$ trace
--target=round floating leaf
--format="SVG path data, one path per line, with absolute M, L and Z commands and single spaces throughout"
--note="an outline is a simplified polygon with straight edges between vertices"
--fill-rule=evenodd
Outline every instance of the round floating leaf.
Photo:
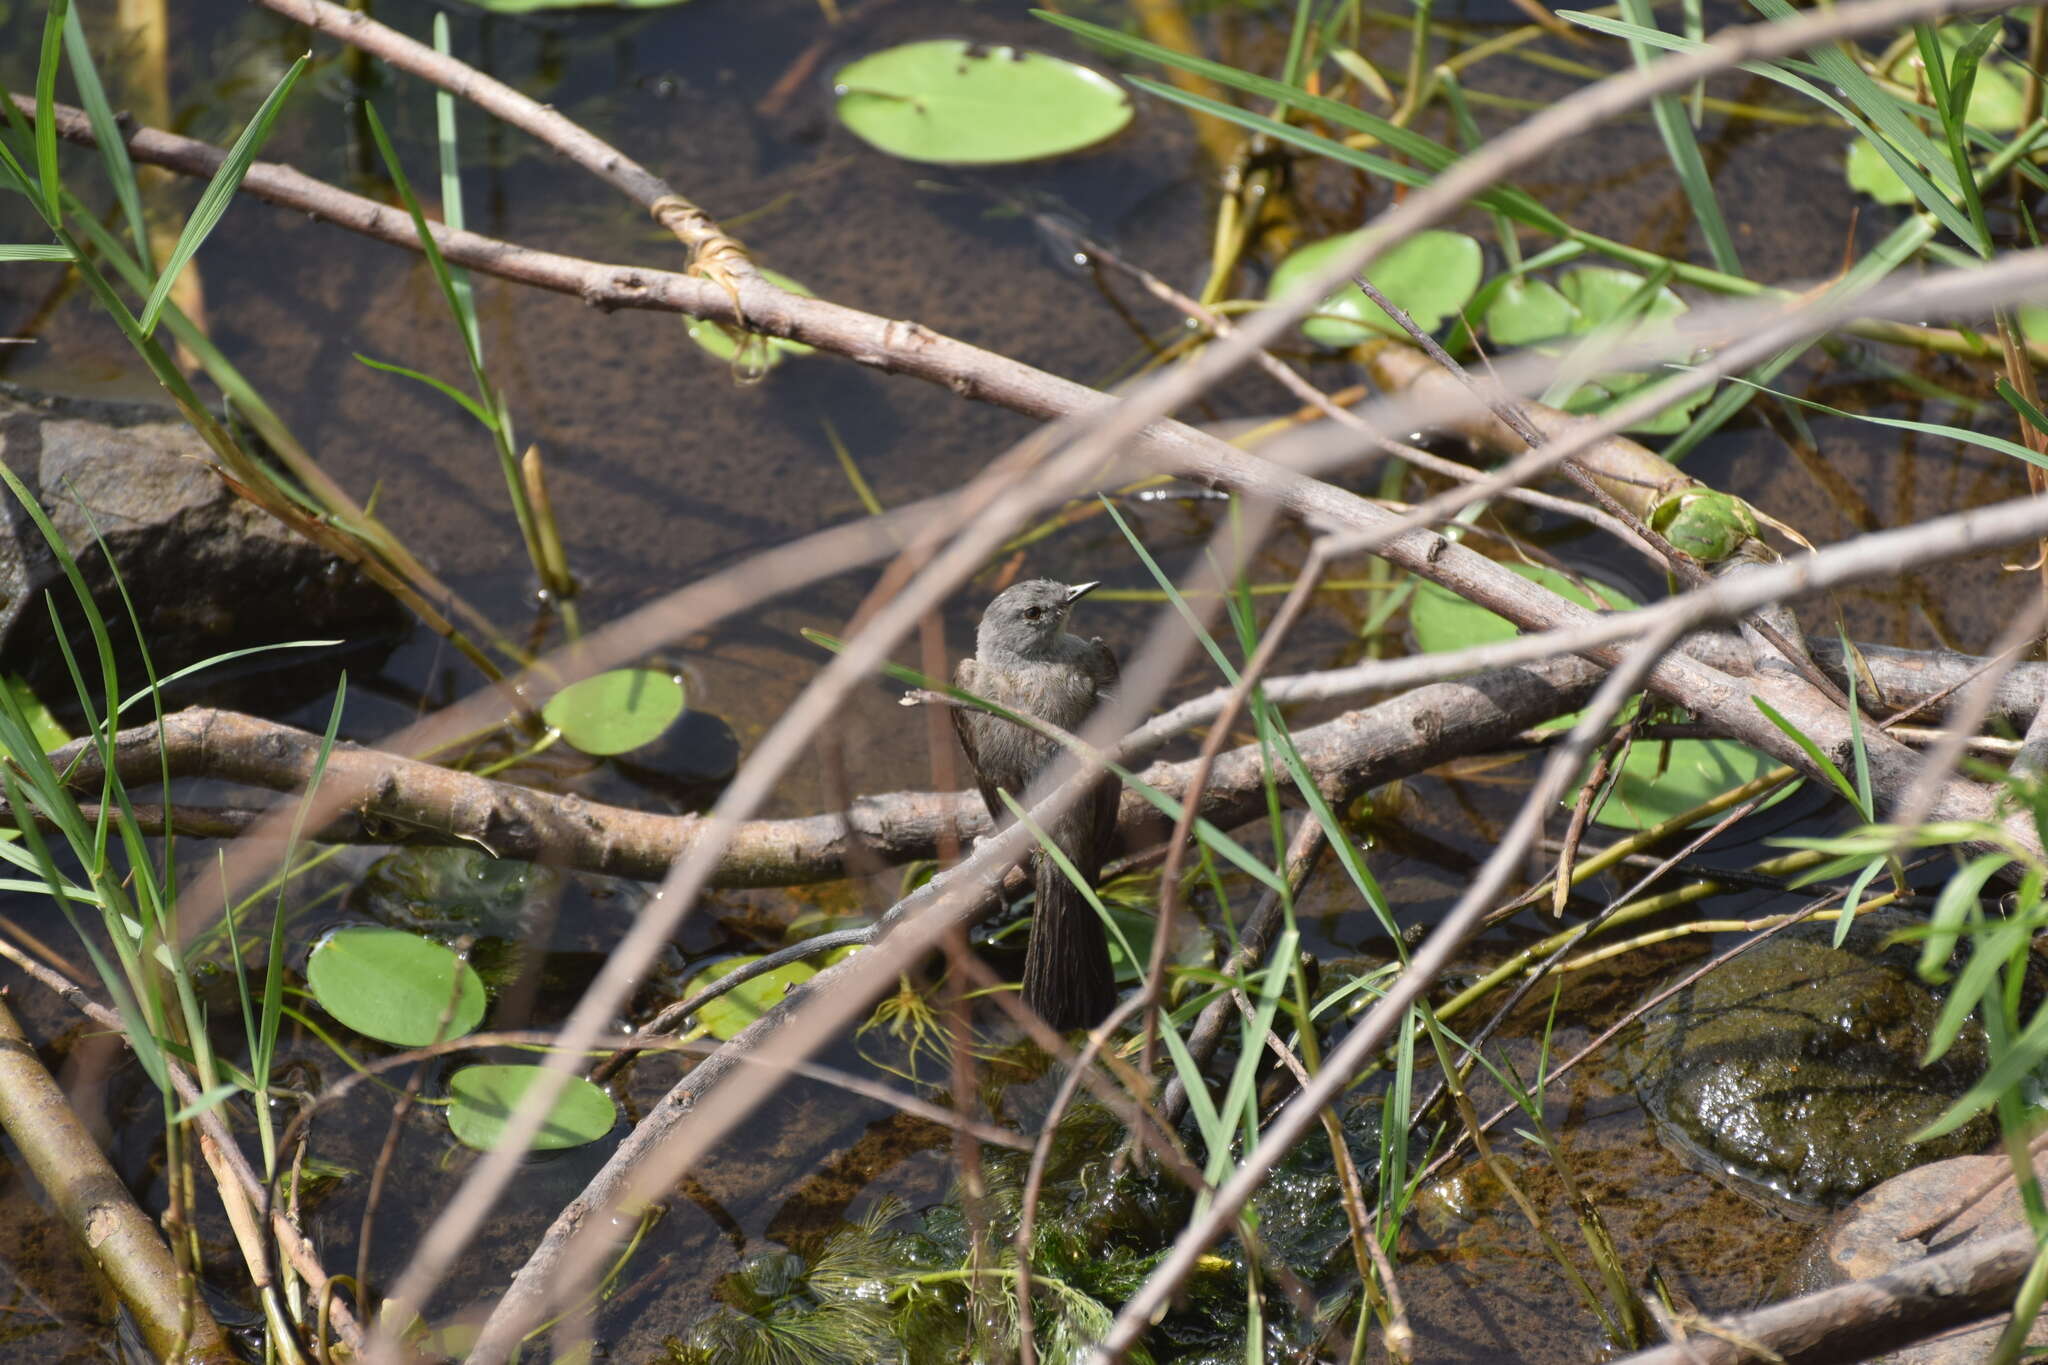
M 1720 739 L 1638 742 L 1631 749 L 1608 797 L 1592 818 L 1610 828 L 1643 829 L 1671 818 L 1761 774 L 1773 761 L 1741 745 Z M 1437 585 L 1425 582 L 1419 585 L 1409 614 L 1417 646 L 1425 652 L 1441 652 L 1509 639 L 1518 632 L 1510 621 Z M 1594 606 L 1593 598 L 1562 574 L 1547 568 L 1511 562 L 1506 567 L 1582 606 Z M 1638 604 L 1607 584 L 1590 584 L 1600 596 L 1600 607 L 1627 610 Z M 1544 724 L 1543 729 L 1564 729 L 1577 721 L 1577 713 Z M 1568 805 L 1577 801 L 1577 788 L 1565 799 Z
M 1915 197 L 1912 191 L 1866 138 L 1859 135 L 1849 146 L 1845 168 L 1847 182 L 1851 188 L 1868 196 L 1881 204 L 1897 206 L 1913 202 Z
M 1410 625 L 1418 648 L 1426 653 L 1446 652 L 1514 638 L 1519 632 L 1512 622 L 1436 584 L 1425 581 L 1419 584 L 1410 609 Z M 1515 562 L 1503 566 L 1581 606 L 1597 609 L 1631 609 L 1639 604 L 1620 591 L 1606 584 L 1588 584 L 1598 592 L 1598 602 L 1566 575 L 1550 568 Z
M 1584 332 L 1603 325 L 1624 315 L 1624 311 L 1646 282 L 1644 277 L 1633 272 L 1605 266 L 1582 266 L 1565 271 L 1559 280 L 1559 288 L 1567 300 L 1578 310 L 1580 321 L 1573 331 Z M 1686 303 L 1667 287 L 1660 287 L 1632 317 L 1634 325 L 1655 324 L 1672 320 L 1688 311 Z
M 1503 288 L 1485 316 L 1489 333 L 1500 345 L 1525 345 L 1582 335 L 1626 317 L 1635 326 L 1668 322 L 1689 310 L 1683 300 L 1668 288 L 1659 288 L 1646 304 L 1628 308 L 1646 281 L 1640 274 L 1610 267 L 1586 266 L 1565 271 L 1554 288 L 1540 281 L 1515 281 Z M 1559 406 L 1573 413 L 1597 412 L 1662 377 L 1660 373 L 1616 372 L 1603 375 L 1571 392 Z M 1684 429 L 1693 413 L 1711 394 L 1704 389 L 1627 428 L 1641 434 L 1670 434 Z M 1546 354 L 1563 355 L 1563 345 L 1540 347 Z
M 785 356 L 799 356 L 813 353 L 814 348 L 803 343 L 777 337 L 754 337 L 719 322 L 703 319 L 689 319 L 685 325 L 686 336 L 715 358 L 730 364 L 745 340 L 754 340 L 763 348 L 764 364 L 771 367 Z M 815 297 L 814 290 L 776 271 L 762 267 L 759 272 L 763 279 L 787 291 L 806 297 Z
M 451 1102 L 447 1116 L 452 1132 L 466 1145 L 482 1150 L 494 1149 L 527 1091 L 543 1073 L 541 1067 L 522 1065 L 475 1065 L 455 1073 L 448 1082 Z M 602 1089 L 581 1077 L 571 1077 L 551 1108 L 530 1150 L 557 1150 L 583 1145 L 605 1136 L 617 1122 L 614 1103 Z
M 1095 71 L 1048 55 L 1005 46 L 985 47 L 954 39 L 917 42 L 875 53 L 841 69 L 834 78 L 838 117 L 851 131 L 877 149 L 906 160 L 936 164 L 981 165 L 1030 161 L 1080 150 L 1119 132 L 1132 118 L 1132 106 L 1121 86 Z
M 1575 330 L 1580 320 L 1579 311 L 1557 288 L 1545 281 L 1516 277 L 1504 284 L 1485 313 L 1485 329 L 1495 342 L 1504 346 L 1522 346 L 1566 336 Z
M 723 1040 L 732 1038 L 778 1003 L 790 988 L 816 975 L 816 969 L 809 964 L 797 962 L 785 964 L 751 980 L 705 1004 L 695 1015 L 699 1023 L 710 1035 Z M 759 954 L 726 959 L 694 977 L 684 992 L 686 997 L 712 984 L 733 970 L 759 960 Z
M 558 691 L 543 707 L 542 718 L 576 748 L 593 755 L 613 755 L 636 749 L 659 737 L 683 713 L 686 698 L 681 679 L 649 669 L 618 669 L 595 675 Z
M 446 946 L 416 935 L 377 926 L 350 926 L 332 932 L 313 950 L 307 969 L 307 981 L 316 999 L 331 1016 L 360 1034 L 403 1047 L 420 1047 L 466 1035 L 479 1025 L 486 1009 L 485 991 L 475 971 Z M 440 1025 L 453 997 L 454 1010 L 445 1028 Z
M 1758 752 L 1732 741 L 1680 739 L 1633 743 L 1607 799 L 1592 818 L 1611 829 L 1643 830 L 1694 808 L 1708 800 L 1749 781 L 1777 764 Z
M 1476 240 L 1462 233 L 1432 230 L 1417 233 L 1376 260 L 1368 269 L 1368 277 L 1376 289 L 1426 331 L 1434 331 L 1466 304 L 1477 290 L 1483 271 L 1483 252 Z M 1354 285 L 1346 285 L 1319 305 L 1314 316 L 1303 322 L 1301 331 L 1315 343 L 1336 348 L 1347 347 L 1376 336 L 1408 336 L 1390 316 Z M 1274 270 L 1266 297 L 1275 300 L 1290 292 L 1298 282 L 1320 271 L 1331 259 L 1351 249 L 1363 234 L 1355 232 L 1311 244 L 1293 253 Z

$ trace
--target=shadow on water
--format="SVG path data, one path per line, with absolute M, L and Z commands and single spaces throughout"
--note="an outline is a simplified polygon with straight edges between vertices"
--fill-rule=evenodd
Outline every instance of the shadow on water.
M 670 9 L 509 18 L 450 10 L 455 51 L 596 130 L 731 225 L 761 261 L 833 300 L 930 327 L 1087 383 L 1126 377 L 1148 348 L 1019 202 L 1077 224 L 1173 282 L 1199 282 L 1209 259 L 1210 170 L 1185 119 L 1142 98 L 1133 128 L 1104 148 L 1050 165 L 976 176 L 891 162 L 832 121 L 825 74 L 850 55 L 941 33 L 1082 54 L 1015 4 L 854 4 L 835 32 L 814 0 L 702 0 Z M 540 443 L 587 621 L 603 621 L 758 550 L 863 513 L 831 447 L 835 431 L 884 505 L 963 483 L 1032 424 L 941 390 L 819 357 L 788 362 L 749 388 L 687 342 L 674 316 L 616 313 L 479 279 L 485 350 L 525 441 Z M 489 440 L 445 399 L 355 362 L 358 353 L 454 378 L 463 362 L 427 268 L 415 257 L 246 201 L 232 208 L 200 260 L 214 337 L 330 471 L 458 589 L 516 635 L 537 606 Z M 791 1083 L 694 1175 L 627 1265 L 600 1326 L 615 1359 L 645 1360 L 711 1303 L 719 1277 L 766 1243 L 805 1244 L 888 1195 L 919 1208 L 944 1196 L 954 1165 L 945 1133 L 810 1083 Z M 1626 1086 L 1592 1068 L 1551 1092 L 1549 1114 L 1634 1264 L 1652 1256 L 1703 1308 L 1743 1305 L 1768 1289 L 1804 1228 L 1697 1175 L 1655 1145 Z M 1746 418 L 1700 449 L 1687 468 L 1823 540 L 2013 495 L 2025 485 L 2011 463 L 1829 418 L 1811 423 L 1820 452 L 1789 460 L 1782 432 Z M 1403 1280 L 1431 1359 L 1578 1359 L 1594 1344 L 1582 1312 L 1524 1227 L 1452 1184 L 1403 1240 Z M 1823 277 L 1882 232 L 1839 185 L 1840 132 L 1709 116 L 1700 135 L 1753 277 L 1782 282 Z M 673 242 L 584 174 L 466 108 L 461 115 L 469 225 L 494 236 L 602 260 L 678 266 Z M 668 659 L 747 750 L 824 661 L 798 628 L 841 629 L 874 577 L 866 570 L 825 581 L 682 643 Z M 1526 765 L 1425 776 L 1383 803 L 1378 873 L 1405 924 L 1428 925 L 1451 902 L 1526 788 Z M 1521 182 L 1574 223 L 1662 252 L 1700 254 L 1654 127 L 1631 119 L 1531 170 Z M 148 398 L 153 386 L 111 327 L 42 265 L 0 271 L 0 332 L 33 334 L 35 346 L 0 349 L 0 378 L 58 393 Z M 221 142 L 305 40 L 267 11 L 207 0 L 171 16 L 179 130 Z M 315 176 L 378 195 L 350 101 L 373 99 L 424 190 L 432 157 L 432 98 L 410 79 L 354 90 L 346 66 L 324 51 L 266 152 Z M 0 1298 L 56 1324 L 38 1341 L 0 1336 L 0 1361 L 99 1340 L 99 1310 L 18 1178 L 0 1182 Z M 1981 559 L 1912 583 L 1843 594 L 1850 633 L 1880 643 L 1982 648 L 2001 619 L 1998 566 Z M 894 877 L 806 892 L 717 892 L 685 927 L 661 985 L 673 989 L 691 963 L 777 941 L 793 917 L 872 911 L 894 898 Z M 551 965 L 529 1002 L 534 1018 L 556 1018 L 630 921 L 642 890 L 570 878 L 538 936 Z M 612 1140 L 533 1164 L 444 1303 L 462 1303 L 501 1284 L 549 1217 L 612 1151 Z M 434 1115 L 405 1127 L 377 1228 L 372 1271 L 387 1284 L 467 1161 Z M 423 630 L 352 688 L 344 735 L 371 741 L 475 681 Z M 853 792 L 929 785 L 923 729 L 877 687 L 853 699 L 835 736 Z M 93 1108 L 135 1186 L 162 1200 L 154 1099 L 131 1067 L 102 1082 Z M 1025 553 L 1022 569 L 1134 588 L 1148 581 L 1106 519 L 1087 515 Z M 1803 363 L 1782 382 L 1832 405 L 1934 421 L 1969 419 L 1869 376 L 1853 352 Z M 1328 956 L 1383 953 L 1385 940 L 1334 876 L 1304 899 L 1306 947 Z M 1388 202 L 1388 188 L 1304 166 L 1296 186 L 1306 235 L 1347 229 Z M 1270 70 L 1285 45 L 1285 8 L 1217 10 L 1209 32 L 1231 60 Z M 1173 569 L 1215 525 L 1211 504 L 1132 504 L 1136 529 Z M 323 1118 L 316 1139 L 360 1170 L 382 1142 L 389 1109 L 366 1103 Z M 354 1265 L 360 1180 L 314 1204 L 313 1223 L 335 1267 Z M 1581 982 L 1556 1049 L 1575 1048 L 1640 982 Z M 1356 624 L 1337 601 L 1295 647 L 1289 668 L 1353 658 Z M 1540 104 L 1576 87 L 1570 76 L 1499 61 L 1485 69 L 1493 93 Z M 1290 407 L 1264 380 L 1238 379 L 1211 397 L 1199 419 L 1235 418 Z M 28 89 L 40 11 L 16 7 L 0 58 L 10 88 Z M 806 764 L 776 792 L 775 813 L 813 812 L 834 799 L 824 764 Z M 32 1031 L 77 1058 L 82 1037 L 53 1002 L 17 990 Z M 297 1084 L 314 1090 L 343 1071 L 333 1055 L 303 1033 L 289 1045 Z M 660 1097 L 674 1063 L 640 1066 L 620 1095 L 628 1120 Z M 1150 609 L 1091 605 L 1089 630 L 1135 642 Z M 1475 0 L 1437 14 L 1488 33 L 1520 20 L 1511 6 Z M 1281 581 L 1299 564 L 1304 540 L 1288 529 L 1260 557 L 1258 575 Z M 1909 358 L 1924 378 L 1976 393 L 1982 381 L 1960 362 Z M 1163 339 L 1173 319 L 1119 285 L 1121 304 Z M 55 943 L 64 933 L 47 908 L 26 902 L 6 910 Z M 950 608 L 954 648 L 968 640 L 980 591 Z M 1373 60 L 1399 65 L 1405 37 L 1370 29 Z M 325 876 L 338 895 L 369 860 L 350 852 Z M 425 32 L 429 7 L 381 13 L 407 32 Z M 826 1058 L 847 1067 L 890 1045 L 869 1040 Z M 231 1259 L 222 1227 L 201 1220 L 209 1258 Z M 20 208 L 0 205 L 9 240 L 31 240 Z M 317 727 L 325 700 L 281 712 Z M 1353 379 L 1327 362 L 1315 376 L 1333 391 Z M 87 28 L 101 33 L 111 16 L 87 3 Z M 1667 952 L 1629 970 L 1647 976 L 1670 965 Z M 1526 1054 L 1541 1013 L 1509 1045 Z M 1756 98 L 1746 77 L 1719 94 Z

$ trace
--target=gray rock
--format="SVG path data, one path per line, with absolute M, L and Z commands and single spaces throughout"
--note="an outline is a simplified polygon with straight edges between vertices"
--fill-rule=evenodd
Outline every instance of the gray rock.
M 1850 1280 L 1874 1278 L 1929 1256 L 1954 1250 L 1966 1244 L 1995 1239 L 2027 1226 L 2023 1202 L 2013 1177 L 2010 1158 L 2003 1154 L 1959 1157 L 1923 1166 L 1880 1184 L 1836 1215 L 1817 1237 L 1785 1286 L 1787 1294 L 1806 1294 Z M 1880 1365 L 1972 1365 L 1988 1358 L 2011 1316 L 2002 1314 L 1979 1323 L 1962 1326 L 1873 1359 Z M 2027 1341 L 2033 1347 L 2048 1345 L 2048 1321 L 2037 1319 Z M 2048 1153 L 2036 1153 L 2036 1179 L 2048 1179 Z
M 79 565 L 122 656 L 122 685 L 133 689 L 145 680 L 133 644 L 135 633 L 108 562 L 117 568 L 159 675 L 227 651 L 263 644 L 314 638 L 390 641 L 407 627 L 405 610 L 354 570 L 241 499 L 220 479 L 201 440 L 172 410 L 150 406 L 40 397 L 0 385 L 0 459 L 36 496 Z M 46 700 L 61 701 L 73 691 L 44 596 L 50 593 L 81 666 L 97 682 L 88 622 L 41 532 L 12 495 L 0 490 L 0 671 L 23 674 Z
M 1943 1114 L 1981 1073 L 1986 1062 L 1981 1032 L 1973 1021 L 1943 1058 L 1925 1069 L 1918 1065 L 1942 1002 L 1915 974 L 1912 947 L 1879 948 L 1883 935 L 1909 921 L 1904 916 L 1879 916 L 1879 926 L 1860 923 L 1842 949 L 1830 947 L 1831 925 L 1797 926 L 1743 954 L 1655 1010 L 1623 1053 L 1638 1094 L 1665 1134 L 1694 1157 L 1752 1189 L 1766 1190 L 1807 1205 L 1838 1206 L 1870 1187 L 1915 1165 L 1979 1150 L 1992 1133 L 1984 1116 L 1942 1137 L 1916 1145 L 1905 1139 Z

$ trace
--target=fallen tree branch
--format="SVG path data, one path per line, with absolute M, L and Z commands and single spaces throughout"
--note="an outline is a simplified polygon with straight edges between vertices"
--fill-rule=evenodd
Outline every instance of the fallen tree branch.
M 704 817 L 643 812 L 494 780 L 345 743 L 329 757 L 329 780 L 346 780 L 363 796 L 313 836 L 327 842 L 473 846 L 503 857 L 643 880 L 658 879 L 704 827 Z M 1431 686 L 1303 732 L 1312 769 L 1332 786 L 1350 786 L 1352 771 L 1375 771 L 1377 782 L 1414 774 L 1439 763 L 1519 743 L 1517 732 L 1581 706 L 1600 676 L 1598 668 L 1570 656 Z M 897 792 L 859 798 L 845 813 L 743 822 L 735 831 L 711 885 L 732 888 L 806 884 L 846 877 L 854 869 L 934 857 L 947 833 L 971 840 L 993 829 L 984 804 L 972 793 Z M 172 777 L 228 780 L 279 792 L 297 792 L 313 777 L 322 741 L 318 734 L 235 712 L 190 708 L 116 734 L 116 767 L 130 784 L 154 782 L 167 766 Z M 1968 655 L 1859 646 L 1885 693 L 1896 705 L 1912 705 L 1961 684 L 1986 662 Z M 1286 703 L 1339 703 L 1381 686 L 1377 664 L 1272 680 L 1269 698 Z M 1233 824 L 1255 795 L 1251 746 L 1224 757 L 1221 775 L 1204 794 L 1203 817 Z M 2022 664 L 2003 679 L 1992 702 L 1995 712 L 2019 728 L 2029 725 L 2048 696 L 2048 664 Z M 199 837 L 230 837 L 247 832 L 260 813 L 172 806 L 170 830 Z M 1161 743 L 1214 717 L 1228 693 L 1223 688 L 1173 707 L 1143 727 L 1144 742 Z M 1157 841 L 1165 826 L 1149 802 L 1126 792 L 1119 818 L 1125 850 Z M 97 791 L 101 777 L 96 746 L 80 741 L 53 756 L 78 791 Z M 1696 656 L 1739 670 L 1748 654 L 1732 637 L 1701 633 L 1686 642 Z M 1193 764 L 1154 764 L 1144 779 L 1179 799 Z M 1839 644 L 1821 640 L 1813 652 L 1839 678 Z M 164 808 L 144 806 L 137 811 L 152 830 L 164 829 Z
M 4 999 L 0 996 L 0 1125 L 82 1251 L 133 1316 L 152 1353 L 162 1361 L 231 1362 L 237 1359 L 200 1294 L 197 1283 L 178 1268 L 155 1223 L 136 1203 L 41 1061 Z
M 1967 1245 L 1872 1278 L 1858 1280 L 1749 1312 L 1694 1324 L 1685 1339 L 1626 1357 L 1619 1365 L 1824 1365 L 1865 1360 L 1963 1324 L 1977 1322 L 2009 1308 L 2016 1290 L 2038 1253 L 2032 1232 L 2022 1230 L 1988 1241 Z

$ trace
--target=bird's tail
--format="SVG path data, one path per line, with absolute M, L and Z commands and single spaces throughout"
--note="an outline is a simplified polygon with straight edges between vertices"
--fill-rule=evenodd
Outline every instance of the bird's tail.
M 1050 859 L 1041 854 L 1034 857 L 1036 902 L 1023 977 L 1023 1000 L 1058 1031 L 1093 1027 L 1109 1014 L 1116 1002 L 1117 991 L 1104 928 L 1093 906 Z

